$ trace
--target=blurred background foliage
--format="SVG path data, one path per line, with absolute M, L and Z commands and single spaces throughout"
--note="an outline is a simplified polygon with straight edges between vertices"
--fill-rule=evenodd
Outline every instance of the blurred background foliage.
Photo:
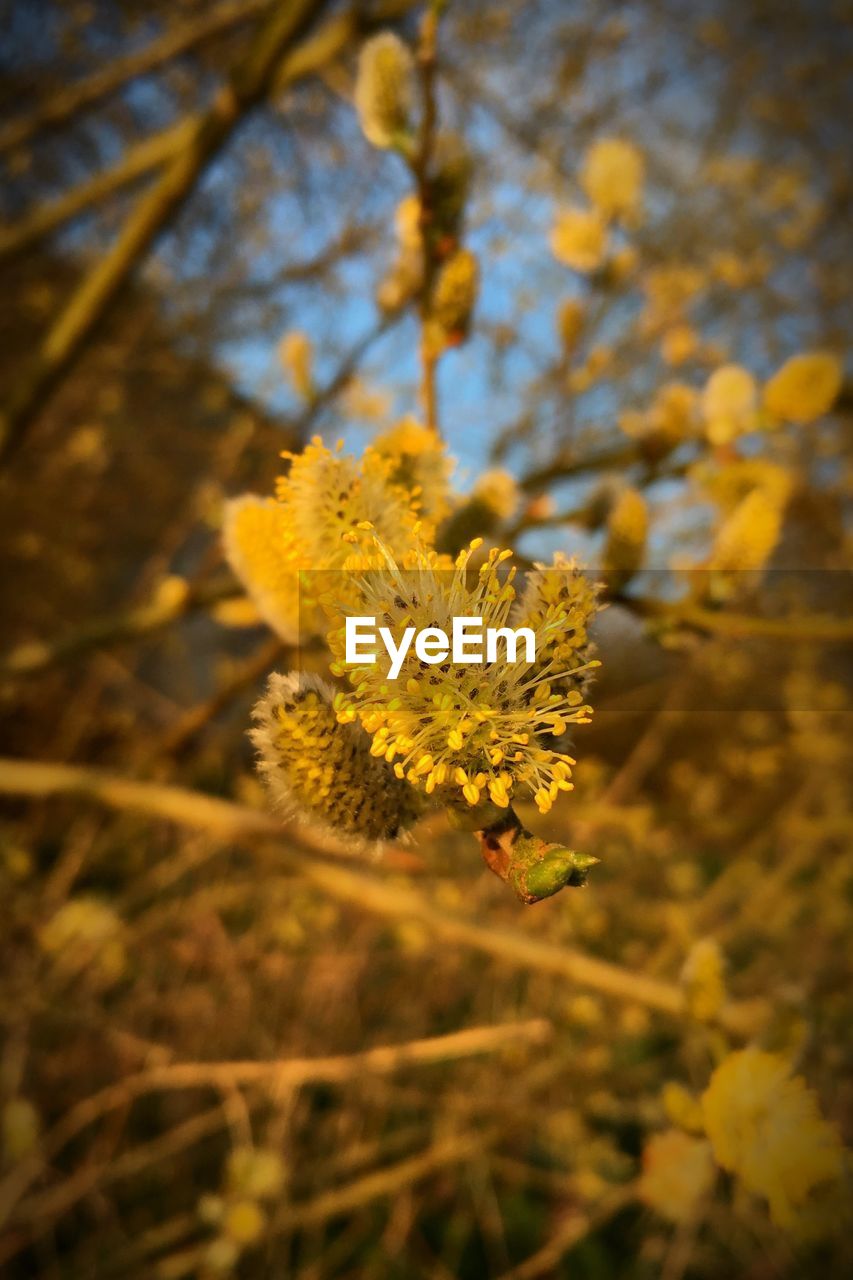
M 0 316 L 0 567 L 6 603 L 0 623 L 3 828 L 0 838 L 0 1096 L 0 1268 L 11 1277 L 343 1276 L 400 1277 L 785 1277 L 848 1274 L 850 1231 L 840 1207 L 820 1230 L 790 1230 L 761 1181 L 721 1158 L 707 1107 L 739 1109 L 747 1089 L 698 1107 L 714 1071 L 748 1043 L 801 1071 L 837 1134 L 851 1136 L 851 988 L 850 387 L 845 382 L 814 409 L 768 381 L 795 354 L 828 352 L 830 383 L 843 362 L 849 316 L 851 8 L 843 3 L 632 0 L 621 4 L 453 1 L 441 19 L 436 86 L 441 128 L 463 138 L 471 161 L 464 242 L 479 261 L 480 292 L 470 331 L 437 365 L 438 417 L 469 503 L 453 515 L 464 538 L 484 532 L 532 560 L 559 549 L 618 575 L 600 626 L 594 724 L 577 731 L 575 791 L 547 815 L 545 834 L 601 858 L 587 889 L 523 909 L 482 866 L 471 843 L 438 819 L 375 867 L 267 818 L 244 730 L 267 671 L 288 662 L 225 568 L 218 538 L 223 498 L 247 490 L 272 493 L 282 451 L 318 434 L 355 452 L 419 404 L 419 310 L 393 275 L 405 242 L 406 167 L 365 140 L 352 101 L 359 46 L 385 27 L 416 45 L 421 9 L 411 4 L 5 0 L 0 58 L 0 269 L 6 301 Z M 606 230 L 606 248 L 564 212 L 588 207 L 583 162 L 600 138 L 628 140 L 645 168 L 641 208 Z M 766 1148 L 774 1114 L 802 1135 L 815 1117 L 777 1081 L 752 1115 Z M 744 385 L 712 378 L 729 364 L 755 381 Z

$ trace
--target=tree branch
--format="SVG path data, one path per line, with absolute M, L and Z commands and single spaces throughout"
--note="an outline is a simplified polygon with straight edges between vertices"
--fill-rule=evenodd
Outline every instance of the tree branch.
M 28 427 L 83 342 L 88 337 L 153 242 L 193 191 L 198 178 L 226 143 L 244 114 L 265 96 L 282 57 L 318 13 L 320 5 L 307 0 L 282 0 L 274 5 L 245 54 L 207 112 L 198 120 L 185 147 L 172 158 L 150 191 L 143 196 L 127 220 L 114 245 L 82 281 L 42 342 L 41 349 L 0 417 L 0 461 L 20 443 Z

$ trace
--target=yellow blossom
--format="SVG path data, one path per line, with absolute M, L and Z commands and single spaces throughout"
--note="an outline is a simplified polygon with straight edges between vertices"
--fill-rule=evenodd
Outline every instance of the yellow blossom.
M 765 385 L 763 397 L 765 409 L 772 417 L 800 424 L 809 424 L 830 411 L 841 389 L 843 374 L 841 362 L 833 354 L 819 351 L 797 355 L 790 358 Z
M 11 1163 L 17 1162 L 30 1154 L 38 1143 L 41 1125 L 38 1112 L 30 1101 L 22 1097 L 14 1097 L 5 1103 L 0 1114 L 0 1134 L 2 1134 L 2 1153 L 5 1160 Z
M 755 489 L 745 497 L 722 525 L 714 542 L 708 564 L 708 569 L 718 573 L 755 572 L 763 568 L 777 546 L 782 526 L 783 506 L 776 497 L 763 490 Z
M 284 336 L 279 345 L 279 355 L 282 367 L 297 394 L 304 399 L 310 399 L 313 392 L 313 348 L 310 339 L 302 331 L 291 331 Z
M 226 1208 L 222 1223 L 222 1229 L 226 1238 L 239 1247 L 245 1247 L 256 1243 L 262 1235 L 266 1224 L 266 1218 L 264 1212 L 254 1200 L 247 1199 L 238 1201 Z
M 541 638 L 537 644 L 537 663 L 552 672 L 556 670 L 562 674 L 549 674 L 548 681 L 552 691 L 564 693 L 578 699 L 586 694 L 595 665 L 593 645 L 589 637 L 588 629 L 597 611 L 599 587 L 582 573 L 576 562 L 557 551 L 550 565 L 537 564 L 532 572 L 528 573 L 524 591 L 512 612 L 512 626 L 530 626 Z
M 271 1149 L 242 1146 L 234 1149 L 230 1154 L 226 1169 L 226 1180 L 229 1191 L 256 1200 L 273 1198 L 279 1193 L 283 1184 L 285 1172 L 282 1160 L 278 1153 Z
M 505 470 L 497 468 L 482 472 L 472 492 L 473 498 L 484 505 L 501 520 L 511 519 L 518 507 L 520 499 L 518 486 L 513 476 Z
M 479 285 L 479 268 L 476 256 L 470 250 L 460 249 L 444 262 L 440 270 L 436 281 L 431 304 L 432 316 L 448 335 L 466 334 L 472 311 L 476 301 Z
M 725 1000 L 725 988 L 723 972 L 723 959 L 718 945 L 711 939 L 702 939 L 694 944 L 687 958 L 682 975 L 682 982 L 685 988 L 688 1010 L 691 1016 L 700 1021 L 712 1021 L 718 1016 Z
M 814 1193 L 841 1179 L 843 1171 L 843 1150 L 835 1130 L 820 1115 L 817 1100 L 801 1077 L 791 1077 L 790 1065 L 782 1056 L 750 1048 L 729 1054 L 714 1073 L 702 1099 L 705 1127 L 717 1163 L 740 1178 L 746 1188 L 768 1201 L 772 1218 L 780 1227 L 797 1233 L 802 1218 L 808 1214 Z
M 413 60 L 410 51 L 394 33 L 386 30 L 366 42 L 360 53 L 354 98 L 362 129 L 367 139 L 376 147 L 386 149 L 408 130 L 413 98 Z
M 667 1081 L 661 1092 L 661 1101 L 668 1120 L 675 1126 L 689 1132 L 699 1134 L 705 1133 L 700 1099 L 679 1083 L 675 1081 Z
M 326 447 L 316 436 L 302 452 L 282 454 L 291 463 L 288 473 L 277 481 L 276 496 L 285 509 L 290 537 L 302 561 L 312 568 L 325 569 L 357 567 L 375 561 L 372 538 L 374 530 L 393 548 L 402 552 L 418 541 L 414 531 L 419 515 L 405 489 L 391 480 L 395 461 L 368 447 L 360 461 Z
M 696 1216 L 702 1201 L 709 1193 L 714 1184 L 715 1172 L 708 1142 L 679 1130 L 672 1129 L 652 1136 L 646 1144 L 643 1154 L 643 1166 L 638 1188 L 640 1199 L 662 1216 L 674 1222 L 689 1221 Z
M 112 908 L 100 899 L 87 895 L 81 895 L 66 902 L 39 932 L 39 943 L 44 951 L 52 956 L 58 969 L 69 977 L 89 968 L 104 982 L 112 984 L 122 976 L 126 965 L 125 928 L 121 919 Z
M 392 484 L 401 486 L 409 494 L 412 507 L 417 510 L 422 520 L 426 518 L 433 525 L 444 519 L 451 510 L 449 480 L 453 464 L 438 433 L 422 425 L 413 416 L 407 416 L 386 432 L 374 439 L 372 447 L 381 457 L 389 459 L 393 463 L 389 478 Z M 426 532 L 422 527 L 421 536 L 426 538 Z
M 417 797 L 371 749 L 370 739 L 352 720 L 356 717 L 339 714 L 341 700 L 323 680 L 304 674 L 272 675 L 265 695 L 252 712 L 256 727 L 250 735 L 259 755 L 259 769 L 274 801 L 283 811 L 362 845 L 393 839 L 413 823 L 418 811 Z
M 561 791 L 570 789 L 572 759 L 547 744 L 572 724 L 587 722 L 590 711 L 577 687 L 566 692 L 551 687 L 566 673 L 546 651 L 559 622 L 552 619 L 535 630 L 537 661 L 527 661 L 523 644 L 514 662 L 508 659 L 506 645 L 498 648 L 495 662 L 463 666 L 424 664 L 410 646 L 394 685 L 388 681 L 388 661 L 379 655 L 375 664 L 346 666 L 344 627 L 333 629 L 328 638 L 335 660 L 332 673 L 347 677 L 353 689 L 334 700 L 341 721 L 357 718 L 373 739 L 372 754 L 394 764 L 395 775 L 417 789 L 460 797 L 471 807 L 488 797 L 502 808 L 518 784 L 529 790 L 541 811 L 547 812 Z M 410 554 L 399 565 L 380 541 L 386 568 L 364 574 L 356 584 L 358 597 L 346 611 L 380 619 L 398 643 L 405 628 L 440 628 L 450 635 L 455 617 L 480 617 L 484 629 L 508 627 L 515 598 L 514 569 L 502 570 L 510 553 L 492 549 L 471 584 L 470 558 L 482 540 L 476 540 L 457 558 L 454 570 L 443 569 L 443 559 L 425 548 Z M 583 677 L 582 662 L 574 674 Z
M 582 303 L 576 299 L 570 298 L 564 300 L 559 306 L 557 316 L 557 329 L 564 354 L 569 355 L 574 351 L 582 332 L 585 318 L 585 309 Z
M 402 198 L 396 209 L 394 217 L 394 225 L 398 241 L 404 250 L 415 251 L 421 249 L 423 240 L 421 228 L 421 204 L 419 199 L 414 193 Z
M 758 395 L 758 389 L 754 378 L 747 370 L 737 364 L 729 364 L 717 369 L 710 377 L 702 394 L 701 407 L 708 439 L 714 444 L 724 444 L 755 427 Z
M 641 201 L 644 176 L 644 163 L 642 155 L 632 143 L 620 139 L 604 138 L 594 143 L 586 153 L 580 177 L 581 184 L 588 197 L 605 218 L 616 217 L 631 217 L 637 214 Z
M 300 629 L 298 578 L 298 570 L 307 563 L 294 544 L 291 525 L 286 509 L 279 502 L 246 494 L 228 502 L 225 507 L 223 523 L 223 542 L 226 558 L 237 576 L 245 586 L 259 614 L 285 642 L 294 643 L 306 629 L 304 617 Z
M 697 353 L 699 346 L 698 336 L 695 331 L 690 325 L 682 323 L 671 327 L 664 333 L 661 344 L 661 351 L 664 361 L 671 366 L 679 366 L 694 357 Z
M 626 488 L 619 494 L 610 511 L 607 522 L 607 537 L 603 553 L 603 565 L 613 576 L 613 585 L 621 585 L 641 567 L 644 558 L 649 521 L 647 504 L 641 493 L 634 488 Z
M 589 273 L 598 269 L 603 263 L 608 247 L 608 230 L 598 209 L 585 209 L 578 207 L 570 207 L 558 213 L 550 239 L 552 253 L 557 260 L 581 273 Z

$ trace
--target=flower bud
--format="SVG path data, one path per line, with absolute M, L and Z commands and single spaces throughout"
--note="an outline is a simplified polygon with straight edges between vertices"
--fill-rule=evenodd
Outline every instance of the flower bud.
M 432 302 L 432 315 L 448 336 L 464 336 L 468 330 L 479 287 L 479 269 L 476 256 L 469 250 L 462 249 L 453 254 L 442 266 L 435 285 Z
M 361 50 L 355 89 L 355 103 L 362 129 L 367 139 L 376 147 L 386 149 L 394 145 L 395 141 L 408 131 L 413 98 L 413 64 L 411 52 L 393 32 L 382 32 L 367 42 Z

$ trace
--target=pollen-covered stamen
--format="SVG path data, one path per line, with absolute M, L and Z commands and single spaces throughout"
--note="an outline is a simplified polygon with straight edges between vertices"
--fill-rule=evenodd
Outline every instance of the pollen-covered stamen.
M 523 645 L 512 661 L 505 646 L 489 661 L 460 666 L 449 660 L 422 661 L 410 646 L 392 683 L 380 655 L 373 666 L 348 667 L 344 659 L 344 630 L 339 628 L 328 637 L 336 660 L 332 670 L 347 677 L 354 691 L 335 705 L 339 715 L 356 715 L 375 740 L 375 753 L 394 763 L 395 775 L 429 794 L 451 788 L 473 807 L 488 799 L 501 808 L 508 806 L 514 785 L 529 787 L 543 812 L 549 808 L 560 791 L 570 789 L 571 758 L 554 751 L 549 744 L 572 725 L 587 722 L 592 710 L 583 700 L 583 691 L 592 667 L 585 627 L 596 608 L 596 591 L 570 565 L 565 585 L 549 584 L 536 595 L 524 594 L 530 617 L 519 610 L 509 552 L 492 549 L 474 574 L 470 560 L 483 544 L 478 538 L 458 555 L 452 570 L 432 551 L 414 550 L 399 563 L 379 534 L 374 544 L 386 570 L 361 575 L 356 579 L 354 615 L 376 616 L 398 642 L 403 629 L 452 631 L 454 618 L 475 617 L 497 634 L 522 620 L 535 637 L 533 661 L 528 661 Z

